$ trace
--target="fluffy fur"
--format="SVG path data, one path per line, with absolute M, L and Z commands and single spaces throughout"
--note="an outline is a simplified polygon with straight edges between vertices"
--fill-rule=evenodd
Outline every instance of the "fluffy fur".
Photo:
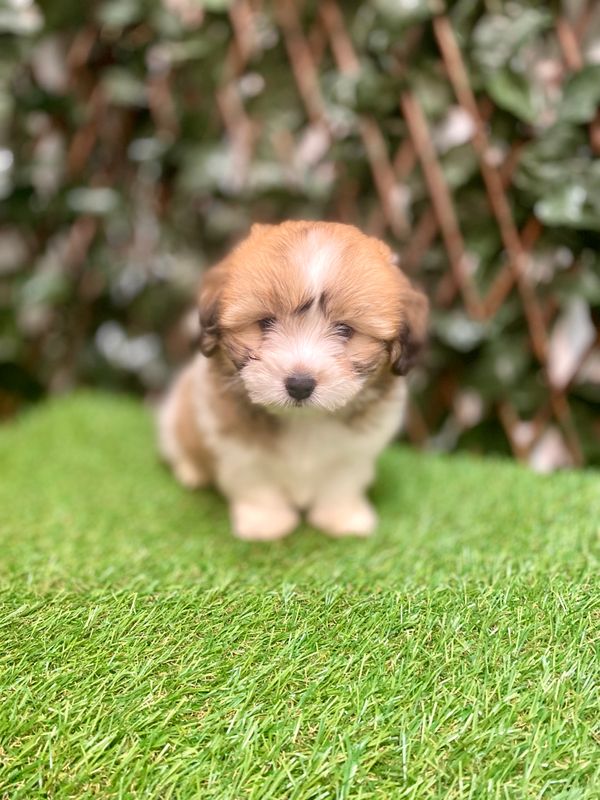
M 426 334 L 427 300 L 401 273 L 388 246 L 350 226 L 332 223 L 288 222 L 276 226 L 254 225 L 249 235 L 224 261 L 207 272 L 200 291 L 200 355 L 176 378 L 159 412 L 160 450 L 182 484 L 193 488 L 210 484 L 219 488 L 229 501 L 234 534 L 243 539 L 277 539 L 293 531 L 304 511 L 313 525 L 333 535 L 369 535 L 376 527 L 377 517 L 365 494 L 373 478 L 375 459 L 401 426 L 406 396 L 405 375 L 413 364 Z M 285 385 L 291 375 L 309 380 L 315 387 L 307 397 L 295 397 Z

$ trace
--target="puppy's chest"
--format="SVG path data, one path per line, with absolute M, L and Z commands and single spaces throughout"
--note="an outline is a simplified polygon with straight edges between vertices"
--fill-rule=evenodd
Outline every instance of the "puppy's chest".
M 364 456 L 368 457 L 364 441 L 344 425 L 333 421 L 302 419 L 287 422 L 278 436 L 276 446 L 266 455 L 274 478 L 300 504 L 308 500 L 332 473 Z
M 334 420 L 307 419 L 288 420 L 279 433 L 278 440 L 273 452 L 275 458 L 300 472 L 313 470 L 320 464 L 329 464 L 360 448 L 360 439 L 346 426 Z

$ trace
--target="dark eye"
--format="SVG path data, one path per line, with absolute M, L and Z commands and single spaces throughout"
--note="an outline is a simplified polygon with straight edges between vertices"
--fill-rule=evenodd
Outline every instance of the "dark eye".
M 268 331 L 274 327 L 276 321 L 274 317 L 268 317 L 263 319 L 259 320 L 258 324 L 262 332 L 263 331 Z
M 336 334 L 345 339 L 350 339 L 354 334 L 354 329 L 350 326 L 344 323 L 337 323 L 334 327 Z

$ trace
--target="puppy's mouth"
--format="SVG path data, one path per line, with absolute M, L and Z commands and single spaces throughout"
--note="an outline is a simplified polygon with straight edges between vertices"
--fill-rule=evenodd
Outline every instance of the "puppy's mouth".
M 288 397 L 284 402 L 270 405 L 270 408 L 275 411 L 286 412 L 292 412 L 298 410 L 305 410 L 318 407 L 318 406 L 309 399 L 296 400 Z
M 290 407 L 294 409 L 305 409 L 311 407 L 315 407 L 315 404 L 308 399 L 304 400 L 291 400 Z
M 321 406 L 311 398 L 298 400 L 287 397 L 284 401 L 264 402 L 258 403 L 268 412 L 278 416 L 286 416 L 298 414 L 310 414 L 311 412 L 320 413 L 327 413 L 332 410 Z

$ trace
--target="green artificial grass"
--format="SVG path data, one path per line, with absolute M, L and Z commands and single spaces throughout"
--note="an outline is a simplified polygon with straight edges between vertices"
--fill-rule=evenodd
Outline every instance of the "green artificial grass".
M 149 414 L 128 399 L 81 395 L 48 404 L 0 431 L 0 798 L 191 798 L 316 800 L 351 798 L 595 798 L 600 797 L 598 663 L 600 477 L 596 472 L 538 477 L 511 463 L 425 455 L 395 446 L 383 457 L 374 497 L 382 516 L 381 530 L 373 540 L 331 540 L 305 528 L 283 542 L 265 545 L 239 543 L 229 535 L 224 502 L 213 492 L 187 493 L 156 460 Z

